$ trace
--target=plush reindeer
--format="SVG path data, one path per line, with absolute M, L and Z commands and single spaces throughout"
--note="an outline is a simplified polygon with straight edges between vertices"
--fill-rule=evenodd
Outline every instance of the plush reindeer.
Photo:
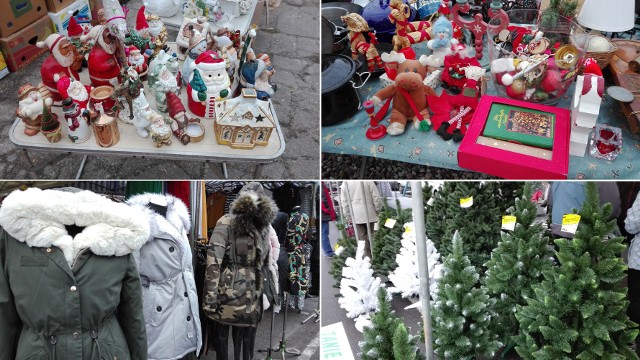
M 367 61 L 369 72 L 374 72 L 376 64 L 381 70 L 384 66 L 379 54 L 375 46 L 378 43 L 374 33 L 370 31 L 369 26 L 362 16 L 355 13 L 351 13 L 341 17 L 342 21 L 346 24 L 349 31 L 348 36 L 350 40 L 350 44 L 353 60 L 357 60 L 359 53 L 363 54 Z M 367 34 L 370 38 L 370 44 L 367 40 L 365 34 Z
M 429 31 L 432 25 L 427 21 L 419 21 L 409 22 L 408 19 L 410 16 L 410 9 L 409 5 L 403 3 L 402 0 L 393 0 L 390 2 L 391 12 L 388 19 L 392 22 L 396 24 L 396 35 L 393 36 L 392 42 L 394 46 L 394 51 L 398 51 L 405 48 L 409 47 L 413 44 L 430 40 L 431 37 Z

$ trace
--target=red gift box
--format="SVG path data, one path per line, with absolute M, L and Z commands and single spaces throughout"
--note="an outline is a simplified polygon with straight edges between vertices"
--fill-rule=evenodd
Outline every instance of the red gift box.
M 481 99 L 468 130 L 458 150 L 458 163 L 460 167 L 489 174 L 507 179 L 526 180 L 566 179 L 568 172 L 570 124 L 570 110 L 510 99 L 485 95 Z M 523 111 L 528 109 L 550 113 L 555 116 L 553 145 L 551 150 L 544 149 L 497 140 L 489 139 L 483 136 L 483 130 L 493 104 L 503 104 L 519 108 Z

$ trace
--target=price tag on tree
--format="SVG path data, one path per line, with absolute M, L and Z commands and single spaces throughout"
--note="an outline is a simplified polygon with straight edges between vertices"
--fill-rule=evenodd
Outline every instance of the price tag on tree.
M 516 220 L 517 220 L 516 216 L 504 215 L 506 216 L 502 216 L 502 227 L 500 227 L 504 230 L 508 230 L 513 231 L 515 228 Z
M 563 232 L 567 232 L 573 234 L 575 234 L 577 230 L 578 225 L 580 221 L 580 215 L 576 214 L 564 214 L 562 220 L 562 224 L 561 231 Z
M 466 198 L 461 198 L 460 201 L 460 207 L 463 208 L 468 208 L 472 206 L 473 204 L 473 196 Z
M 384 226 L 388 228 L 393 228 L 395 225 L 397 221 L 396 219 L 388 218 L 385 222 Z

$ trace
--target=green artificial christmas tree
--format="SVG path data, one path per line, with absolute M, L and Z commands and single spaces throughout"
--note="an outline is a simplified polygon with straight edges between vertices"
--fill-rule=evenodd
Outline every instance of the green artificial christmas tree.
M 561 238 L 554 240 L 558 247 L 556 254 L 558 265 L 544 273 L 544 280 L 533 288 L 534 293 L 525 306 L 517 306 L 516 318 L 520 325 L 521 334 L 516 337 L 516 350 L 525 360 L 613 359 L 639 359 L 629 345 L 639 334 L 626 314 L 627 307 L 626 290 L 622 285 L 626 267 L 620 255 L 625 248 L 622 237 L 614 237 L 615 220 L 608 221 L 612 208 L 611 203 L 600 206 L 596 183 L 586 183 L 585 187 L 586 199 L 578 213 L 581 217 L 574 239 Z
M 561 17 L 571 19 L 575 18 L 578 6 L 578 0 L 551 0 L 547 9 L 544 10 L 541 15 L 541 28 L 545 29 L 554 28 L 557 26 L 560 21 Z
M 438 295 L 433 307 L 432 318 L 435 351 L 439 359 L 452 359 L 457 360 L 479 358 L 477 357 L 492 358 L 502 345 L 497 339 L 496 335 L 490 331 L 491 320 L 494 315 L 493 308 L 495 301 L 488 296 L 485 287 L 478 287 L 479 274 L 468 258 L 464 253 L 462 241 L 457 231 L 453 236 L 451 254 L 445 258 L 443 276 L 438 283 Z
M 335 254 L 332 259 L 329 271 L 336 281 L 335 287 L 339 288 L 342 277 L 342 270 L 345 266 L 346 259 L 355 257 L 357 248 L 357 242 L 355 238 L 348 236 L 344 224 L 338 223 L 337 226 L 342 237 L 336 242 L 337 247 L 342 247 L 342 252 Z
M 455 186 L 455 190 L 451 192 L 447 191 L 441 192 L 447 197 L 437 202 L 434 200 L 433 210 L 428 214 L 426 227 L 427 233 L 442 256 L 446 256 L 452 253 L 452 237 L 455 231 L 459 231 L 461 235 L 465 253 L 469 258 L 472 264 L 483 273 L 483 266 L 489 259 L 491 253 L 496 246 L 500 238 L 501 219 L 503 214 L 502 209 L 502 198 L 500 194 L 500 182 L 458 182 Z M 464 198 L 467 202 L 462 204 Z
M 440 251 L 443 238 L 445 234 L 449 217 L 448 196 L 452 194 L 458 183 L 449 181 L 443 184 L 432 196 L 433 201 L 431 206 L 427 206 L 425 214 L 425 228 L 428 236 L 434 243 L 437 249 Z
M 491 258 L 486 265 L 487 269 L 485 283 L 489 296 L 496 301 L 495 309 L 496 315 L 492 320 L 492 331 L 497 334 L 499 339 L 510 349 L 514 344 L 511 338 L 519 333 L 518 323 L 515 317 L 516 305 L 526 305 L 525 299 L 533 295 L 532 285 L 541 283 L 544 273 L 552 268 L 552 253 L 549 247 L 549 238 L 545 236 L 545 229 L 544 225 L 536 221 L 536 205 L 530 201 L 533 192 L 531 183 L 526 183 L 524 190 L 515 204 L 515 209 L 508 214 L 516 217 L 514 231 L 502 232 L 502 240 L 491 254 Z
M 207 97 L 206 90 L 207 92 L 207 88 L 204 82 L 198 69 L 194 69 L 192 75 L 193 73 L 193 77 L 190 83 L 191 88 L 196 91 L 198 95 L 198 99 L 201 101 L 205 101 Z
M 388 293 L 384 287 L 380 287 L 377 294 L 378 300 L 378 309 L 371 317 L 371 326 L 365 327 L 363 334 L 363 340 L 359 344 L 361 351 L 359 355 L 361 360 L 369 360 L 394 359 L 393 344 L 393 338 L 395 330 L 402 321 L 395 316 L 388 298 Z
M 405 326 L 401 321 L 396 328 L 393 337 L 393 352 L 395 360 L 418 360 L 425 359 L 425 356 L 421 354 L 420 350 L 416 345 L 417 340 L 415 336 L 410 335 Z
M 373 240 L 373 259 L 372 266 L 376 274 L 386 276 L 397 268 L 396 257 L 400 250 L 401 246 L 402 233 L 404 232 L 404 224 L 412 221 L 412 213 L 411 209 L 401 209 L 400 202 L 396 197 L 396 209 L 392 209 L 385 203 L 378 220 L 379 228 L 375 234 Z M 392 219 L 396 220 L 395 225 L 391 228 L 385 226 L 387 219 Z

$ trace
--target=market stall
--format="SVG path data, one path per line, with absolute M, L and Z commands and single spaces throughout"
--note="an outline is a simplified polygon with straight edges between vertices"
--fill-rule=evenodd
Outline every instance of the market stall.
M 349 49 L 323 56 L 323 103 L 322 152 L 328 153 L 367 156 L 457 170 L 471 170 L 511 179 L 538 177 L 549 179 L 599 179 L 636 178 L 638 173 L 638 120 L 633 110 L 635 95 L 631 79 L 640 76 L 628 69 L 632 40 L 610 40 L 585 34 L 584 29 L 574 22 L 564 35 L 545 28 L 536 9 L 527 20 L 514 18 L 514 11 L 509 11 L 509 23 L 495 13 L 493 20 L 469 22 L 470 17 L 456 18 L 450 6 L 465 7 L 467 2 L 439 2 L 440 9 L 428 26 L 422 40 L 415 38 L 408 45 L 393 48 L 398 52 L 392 52 L 379 34 L 379 44 L 367 44 L 369 48 L 377 47 L 384 66 L 367 67 L 367 57 Z M 489 119 L 495 115 L 490 110 L 509 100 L 516 100 L 505 105 L 504 111 L 517 110 L 527 114 L 520 117 L 534 119 L 537 111 L 544 110 L 553 124 L 547 134 L 534 134 L 538 139 L 547 138 L 556 142 L 548 145 L 518 137 L 509 129 L 502 133 L 489 131 Z M 424 66 L 423 83 L 436 92 L 416 102 L 418 109 L 412 109 L 403 96 L 396 95 L 388 105 L 389 94 L 395 91 L 393 77 L 398 76 L 408 67 L 411 72 Z M 358 29 L 364 34 L 381 29 L 382 16 L 372 17 L 371 8 L 394 15 L 394 1 L 386 5 L 369 4 L 361 14 L 370 24 Z M 442 18 L 451 19 L 448 25 L 453 32 L 445 46 L 437 47 L 433 42 Z M 599 137 L 603 130 L 607 137 L 609 128 L 615 132 L 615 146 Z M 608 48 L 602 53 L 586 49 L 595 43 Z M 350 52 L 356 60 L 351 70 L 345 70 Z M 469 65 L 479 67 L 478 74 L 464 74 Z M 457 43 L 455 34 L 458 30 L 467 34 Z M 602 23 L 593 28 L 612 31 Z M 416 110 L 424 113 L 411 122 Z M 401 33 L 396 29 L 390 33 L 396 38 Z M 416 16 L 411 26 L 420 26 Z M 513 65 L 510 60 L 515 57 L 520 64 Z M 468 12 L 482 14 L 475 7 Z M 620 23 L 627 27 L 627 15 Z M 467 90 L 477 98 L 465 96 Z M 396 114 L 407 113 L 406 120 Z M 537 29 L 547 30 L 547 37 Z M 349 104 L 339 102 L 349 97 Z M 444 122 L 448 130 L 439 129 Z M 619 47 L 625 51 L 610 51 Z M 485 28 L 479 32 L 475 25 Z M 627 98 L 622 100 L 619 90 Z M 421 118 L 429 119 L 428 125 Z M 512 119 L 504 119 L 509 125 Z

